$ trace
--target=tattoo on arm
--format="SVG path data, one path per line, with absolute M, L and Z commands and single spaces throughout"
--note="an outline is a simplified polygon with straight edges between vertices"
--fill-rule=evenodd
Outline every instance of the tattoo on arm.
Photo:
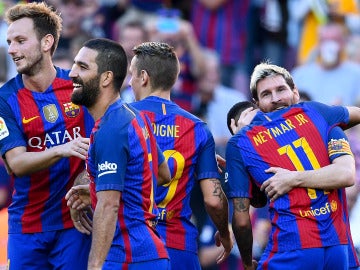
M 222 189 L 220 181 L 217 179 L 211 179 L 210 182 L 211 180 L 214 186 L 213 193 L 212 191 L 213 196 L 215 196 L 219 197 L 220 201 L 223 201 L 225 199 L 225 195 Z
M 86 170 L 83 170 L 76 178 L 74 182 L 74 186 L 81 185 L 89 184 L 90 183 L 90 179 L 89 178 Z
M 233 200 L 234 210 L 238 212 L 244 212 L 249 211 L 249 199 L 247 198 L 234 198 Z
M 233 232 L 240 252 L 244 266 L 252 266 L 252 252 L 253 238 L 252 231 L 251 222 L 249 214 L 250 200 L 247 198 L 233 198 L 234 212 L 232 223 Z M 240 223 L 238 219 L 243 219 Z

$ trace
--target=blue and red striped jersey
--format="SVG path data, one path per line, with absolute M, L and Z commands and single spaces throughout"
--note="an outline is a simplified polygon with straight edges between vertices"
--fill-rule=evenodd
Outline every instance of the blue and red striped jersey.
M 332 160 L 342 154 L 351 154 L 349 145 L 345 139 L 328 142 L 328 136 L 331 129 L 336 125 L 348 124 L 349 118 L 348 111 L 342 107 L 331 107 L 315 102 L 307 102 L 294 105 L 285 109 L 266 114 L 261 112 L 257 113 L 252 123 L 244 128 L 229 141 L 226 152 L 229 197 L 249 197 L 249 177 L 253 178 L 258 186 L 273 175 L 263 171 L 270 167 L 281 167 L 293 171 L 312 170 L 329 165 Z M 343 199 L 337 190 L 328 191 L 302 188 L 296 188 L 269 204 L 270 217 L 272 222 L 272 229 L 267 248 L 274 252 L 278 252 L 307 248 L 321 247 L 348 243 L 346 231 L 346 223 L 343 218 L 344 216 Z
M 190 112 L 192 109 L 192 98 L 196 91 L 196 78 L 192 72 L 193 60 L 189 52 L 185 51 L 182 55 L 179 56 L 180 67 L 180 71 L 177 82 L 173 88 L 171 92 L 171 99 L 178 105 L 185 110 Z
M 158 163 L 165 160 L 158 157 L 157 145 L 149 123 L 146 117 L 130 106 L 119 100 L 110 106 L 103 116 L 96 122 L 90 138 L 89 155 L 87 161 L 87 168 L 91 181 L 90 187 L 93 207 L 95 210 L 96 202 L 96 191 L 115 190 L 121 192 L 121 198 L 116 229 L 113 241 L 106 260 L 119 262 L 130 263 L 152 260 L 160 258 L 168 258 L 167 252 L 164 243 L 155 230 L 155 225 L 158 212 L 156 207 L 154 194 L 157 183 Z
M 349 265 L 350 269 L 356 269 L 356 267 L 360 267 L 359 257 L 358 259 L 357 251 L 354 246 L 351 234 L 349 216 L 348 207 L 347 203 L 346 196 L 345 188 L 339 190 L 339 192 L 341 192 L 340 196 L 342 197 L 344 210 L 344 214 L 343 218 L 345 223 L 346 223 L 346 227 L 348 240 L 348 247 L 349 261 Z
M 348 145 L 348 140 L 342 129 L 338 127 L 335 127 L 330 130 L 328 138 L 328 152 L 329 156 L 332 160 L 341 155 L 346 154 L 352 154 Z M 346 233 L 348 241 L 348 251 L 349 265 L 350 269 L 354 269 L 360 266 L 360 263 L 358 259 L 357 252 L 354 246 L 351 234 L 350 227 L 348 208 L 346 196 L 345 187 L 337 190 L 343 209 L 343 219 L 346 225 Z
M 208 8 L 198 0 L 194 0 L 192 6 L 191 20 L 195 33 L 201 44 L 205 47 L 213 49 L 219 53 L 222 63 L 227 65 L 239 63 L 244 61 L 247 29 L 246 22 L 247 13 L 248 13 L 249 0 L 233 0 L 227 1 L 219 7 L 213 10 Z
M 16 147 L 22 146 L 26 148 L 28 152 L 40 152 L 55 146 L 63 144 L 80 136 L 89 137 L 94 122 L 87 110 L 83 107 L 73 104 L 70 99 L 73 88 L 72 82 L 68 75 L 69 71 L 57 68 L 57 75 L 53 82 L 45 92 L 35 92 L 25 88 L 20 73 L 0 88 L 0 147 L 2 157 L 8 151 Z M 61 159 L 51 167 L 27 176 L 19 177 L 13 174 L 14 188 L 12 202 L 9 208 L 9 233 L 31 233 L 49 231 L 74 227 L 64 197 L 67 191 L 72 187 L 74 179 L 85 167 L 84 161 L 74 157 Z
M 213 138 L 205 123 L 180 107 L 172 101 L 153 96 L 150 96 L 140 101 L 133 103 L 133 106 L 146 114 L 150 119 L 157 142 L 162 150 L 167 161 L 170 169 L 172 179 L 170 185 L 157 187 L 156 196 L 156 200 L 159 210 L 159 221 L 157 228 L 160 234 L 165 240 L 167 247 L 173 248 L 181 250 L 186 250 L 197 253 L 197 242 L 198 230 L 190 220 L 192 213 L 190 206 L 190 199 L 191 191 L 196 181 L 208 178 L 219 178 L 215 154 L 215 146 Z

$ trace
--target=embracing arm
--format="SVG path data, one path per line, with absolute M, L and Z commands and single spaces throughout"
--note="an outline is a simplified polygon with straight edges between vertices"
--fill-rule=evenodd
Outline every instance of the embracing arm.
M 270 199 L 274 200 L 280 196 L 285 194 L 295 187 L 301 187 L 327 190 L 347 187 L 353 185 L 355 180 L 355 162 L 353 156 L 349 155 L 343 155 L 333 160 L 332 164 L 326 166 L 315 170 L 297 171 L 291 171 L 276 167 L 272 167 L 266 170 L 267 173 L 274 173 L 274 175 L 264 182 L 261 187 L 261 190 L 266 192 Z
M 5 156 L 7 164 L 12 173 L 19 177 L 31 174 L 42 170 L 48 168 L 64 157 L 68 157 L 72 156 L 80 158 L 85 160 L 87 154 L 89 143 L 89 138 L 78 138 L 65 144 L 56 146 L 40 152 L 27 152 L 25 147 L 17 147 L 10 150 L 6 152 Z
M 158 169 L 158 175 L 157 182 L 158 186 L 168 184 L 170 183 L 171 179 L 170 171 L 167 163 L 165 159 L 159 166 Z
M 233 246 L 233 243 L 228 225 L 229 216 L 228 203 L 227 199 L 223 191 L 219 180 L 214 178 L 204 179 L 200 181 L 200 186 L 203 194 L 205 206 L 207 212 L 211 218 L 215 225 L 218 231 L 218 234 L 216 234 L 216 244 L 219 246 L 221 242 L 225 250 L 217 259 L 217 263 L 219 263 L 226 259 L 230 254 L 231 250 Z
M 93 218 L 93 228 L 92 241 L 91 248 L 89 256 L 88 267 L 89 270 L 101 269 L 104 262 L 111 246 L 115 232 L 118 213 L 121 195 L 120 191 L 109 190 L 105 191 L 100 191 L 96 194 L 98 199 Z
M 354 106 L 347 106 L 346 108 L 348 109 L 350 121 L 349 120 L 349 124 L 347 128 L 351 127 L 360 123 L 360 107 Z
M 240 252 L 243 264 L 245 270 L 249 270 L 256 269 L 257 263 L 252 256 L 252 249 L 253 241 L 252 228 L 249 211 L 250 204 L 250 200 L 247 198 L 233 198 L 234 213 L 233 211 L 232 226 L 233 232 Z

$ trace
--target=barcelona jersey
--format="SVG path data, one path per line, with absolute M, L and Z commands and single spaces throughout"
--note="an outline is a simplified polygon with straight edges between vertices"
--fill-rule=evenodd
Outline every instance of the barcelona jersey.
M 106 260 L 123 263 L 130 263 L 146 261 L 162 258 L 168 258 L 167 252 L 161 237 L 157 234 L 155 227 L 157 214 L 155 202 L 154 191 L 157 184 L 158 164 L 164 162 L 164 156 L 158 156 L 156 141 L 151 131 L 151 127 L 146 117 L 130 106 L 119 100 L 110 106 L 102 117 L 96 121 L 90 139 L 89 155 L 87 161 L 87 169 L 90 176 L 90 189 L 93 207 L 95 210 L 96 202 L 96 192 L 108 190 L 115 190 L 121 192 L 121 198 L 114 238 Z
M 156 193 L 156 200 L 159 210 L 159 221 L 157 229 L 166 242 L 166 246 L 172 248 L 182 250 L 186 250 L 197 253 L 197 241 L 198 231 L 196 227 L 190 220 L 192 213 L 190 206 L 190 199 L 191 191 L 196 181 L 208 178 L 219 178 L 215 155 L 215 144 L 212 136 L 205 123 L 196 117 L 181 108 L 173 102 L 168 100 L 153 96 L 150 96 L 140 101 L 133 103 L 133 106 L 145 113 L 150 119 L 157 142 L 164 154 L 169 166 L 172 179 L 170 184 L 158 187 Z
M 273 174 L 263 172 L 270 167 L 281 167 L 293 171 L 311 170 L 320 168 L 330 164 L 332 160 L 342 154 L 352 154 L 347 141 L 344 137 L 328 141 L 329 132 L 336 125 L 343 125 L 348 123 L 349 119 L 348 111 L 344 107 L 329 106 L 315 102 L 307 102 L 294 105 L 285 109 L 266 114 L 261 112 L 257 113 L 252 123 L 244 128 L 228 142 L 226 153 L 229 193 L 229 198 L 240 197 L 249 197 L 249 179 L 253 178 L 258 187 Z M 272 229 L 267 248 L 274 252 L 279 252 L 306 248 L 323 247 L 348 243 L 345 216 L 343 204 L 344 199 L 339 190 L 330 190 L 326 191 L 307 188 L 295 188 L 288 193 L 280 197 L 269 205 L 270 216 L 272 224 Z
M 87 110 L 83 107 L 73 104 L 70 99 L 73 90 L 73 86 L 66 70 L 56 68 L 57 76 L 45 92 L 36 92 L 25 88 L 20 73 L 0 88 L 0 149 L 2 157 L 8 151 L 16 147 L 26 147 L 28 152 L 41 152 L 58 145 L 64 144 L 78 137 L 89 137 L 94 122 Z M 14 191 L 11 204 L 9 208 L 9 233 L 32 233 L 57 230 L 74 227 L 64 198 L 67 191 L 72 187 L 74 179 L 85 167 L 84 161 L 76 157 L 61 159 L 49 168 L 21 177 L 14 176 Z

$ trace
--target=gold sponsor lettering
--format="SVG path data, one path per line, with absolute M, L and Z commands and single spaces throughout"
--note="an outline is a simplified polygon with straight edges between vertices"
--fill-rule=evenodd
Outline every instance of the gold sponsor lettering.
M 168 125 L 158 124 L 152 123 L 152 125 L 154 133 L 155 136 L 166 137 L 175 137 L 175 138 L 179 137 L 179 133 L 180 133 L 178 125 Z
M 337 211 L 338 206 L 336 201 L 334 200 L 330 203 L 326 202 L 325 206 L 318 208 L 313 209 L 312 207 L 308 210 L 300 210 L 299 213 L 301 217 L 313 217 L 330 214 L 333 212 Z
M 295 117 L 295 118 L 298 122 L 299 127 L 300 126 L 304 124 L 308 123 L 308 122 L 307 118 L 306 120 L 303 114 L 297 114 Z
M 296 128 L 305 124 L 309 122 L 308 121 L 302 113 L 298 114 L 293 117 L 296 121 L 292 121 L 291 119 L 287 119 L 280 123 L 276 126 L 270 128 L 264 131 L 264 130 L 259 132 L 255 135 L 252 138 L 252 139 L 256 146 L 260 145 L 267 142 L 288 132 Z

